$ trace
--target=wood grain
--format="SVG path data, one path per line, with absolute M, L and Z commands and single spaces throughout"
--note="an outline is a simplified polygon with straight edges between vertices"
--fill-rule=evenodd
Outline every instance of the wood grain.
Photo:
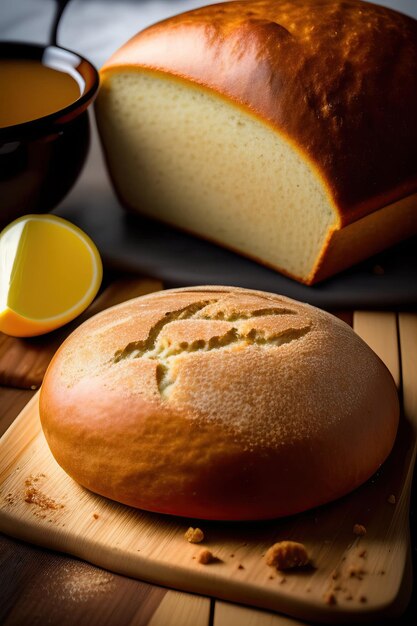
M 79 325 L 88 318 L 102 310 L 131 298 L 162 289 L 162 285 L 158 280 L 131 278 L 123 278 L 114 282 L 101 293 L 86 311 L 69 324 L 53 332 L 38 337 L 28 338 L 15 338 L 0 333 L 0 385 L 28 389 L 35 389 L 39 387 L 47 367 L 56 350 L 67 336 Z
M 0 387 L 0 436 L 7 430 L 17 416 L 28 402 L 34 395 L 35 391 L 9 388 L 7 387 Z
M 140 626 L 148 624 L 167 593 L 166 589 L 119 576 L 78 560 L 49 551 L 42 551 L 37 548 L 2 538 L 1 568 L 2 602 L 0 602 L 0 623 L 4 626 L 28 626 L 34 624 L 44 625 L 69 626 L 76 624 L 89 624 L 89 626 L 116 626 L 125 625 Z
M 149 626 L 209 626 L 210 604 L 210 599 L 202 597 L 170 590 L 166 594 L 149 622 Z
M 217 601 L 215 606 L 213 626 L 231 626 L 235 625 L 242 626 L 306 626 L 306 622 L 302 622 L 297 620 L 280 615 L 258 610 L 220 601 Z
M 191 521 L 133 510 L 95 495 L 83 489 L 70 479 L 53 460 L 40 429 L 35 397 L 0 443 L 0 481 L 2 490 L 0 526 L 5 532 L 42 545 L 65 551 L 117 572 L 182 589 L 284 612 L 299 618 L 335 622 L 382 617 L 399 614 L 404 608 L 409 592 L 410 573 L 406 566 L 410 549 L 408 533 L 408 500 L 410 485 L 410 425 L 407 418 L 403 420 L 393 454 L 373 479 L 351 494 L 331 504 L 294 517 L 267 523 L 241 524 L 202 523 L 207 539 L 206 545 L 220 560 L 209 566 L 199 565 L 194 558 L 201 548 L 185 542 L 183 535 Z M 268 568 L 262 556 L 271 544 L 284 538 L 303 541 L 310 551 L 314 567 L 305 571 L 286 575 L 284 584 L 281 575 Z M 48 497 L 64 505 L 62 509 L 49 511 L 25 502 L 25 479 L 43 473 L 38 486 Z M 354 523 L 365 524 L 367 535 L 358 539 L 352 532 Z M 334 593 L 337 604 L 327 605 L 324 598 L 328 592 Z M 387 501 L 392 493 L 397 498 L 395 506 Z M 362 568 L 363 574 L 350 574 Z

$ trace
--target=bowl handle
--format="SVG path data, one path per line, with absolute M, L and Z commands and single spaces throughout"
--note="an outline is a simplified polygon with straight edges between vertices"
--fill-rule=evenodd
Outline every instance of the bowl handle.
M 51 26 L 49 38 L 49 45 L 58 46 L 57 39 L 57 35 L 60 22 L 63 13 L 66 7 L 70 0 L 55 0 L 56 6 L 54 18 Z

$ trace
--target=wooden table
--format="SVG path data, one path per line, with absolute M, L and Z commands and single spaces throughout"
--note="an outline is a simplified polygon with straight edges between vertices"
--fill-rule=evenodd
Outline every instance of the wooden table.
M 268 612 L 243 607 L 200 596 L 179 592 L 114 574 L 68 556 L 43 549 L 0 535 L 0 623 L 5 626 L 41 624 L 68 626 L 83 624 L 106 626 L 212 626 L 295 626 L 301 622 Z M 35 392 L 9 387 L 0 387 L 0 436 L 5 431 Z M 414 569 L 416 564 L 417 533 L 415 529 L 416 513 L 416 489 L 413 490 L 411 521 Z M 417 607 L 417 594 L 414 590 L 411 603 L 402 619 L 395 623 L 404 626 L 412 623 L 412 615 Z M 352 313 L 346 312 L 337 314 L 349 323 L 352 319 Z

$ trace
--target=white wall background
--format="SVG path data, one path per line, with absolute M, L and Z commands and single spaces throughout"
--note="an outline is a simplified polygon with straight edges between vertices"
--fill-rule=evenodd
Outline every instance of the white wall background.
M 211 3 L 210 0 L 72 0 L 66 9 L 61 22 L 58 38 L 60 45 L 74 50 L 85 56 L 99 67 L 111 54 L 116 49 L 136 32 L 161 19 L 196 7 Z M 42 43 L 46 42 L 52 15 L 55 5 L 53 0 L 0 0 L 0 40 L 24 40 Z M 403 12 L 417 19 L 417 0 L 379 0 L 378 4 L 390 7 Z

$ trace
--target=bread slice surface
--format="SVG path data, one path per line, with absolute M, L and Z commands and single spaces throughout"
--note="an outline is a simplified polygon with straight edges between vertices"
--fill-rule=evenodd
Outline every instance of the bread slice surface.
M 120 197 L 127 206 L 138 209 L 144 214 L 227 246 L 300 278 L 308 277 L 317 264 L 329 233 L 339 225 L 339 218 L 327 189 L 313 165 L 304 159 L 288 139 L 240 107 L 210 91 L 155 72 L 131 70 L 111 74 L 102 92 L 98 110 L 104 144 L 113 146 L 107 155 L 110 170 Z

